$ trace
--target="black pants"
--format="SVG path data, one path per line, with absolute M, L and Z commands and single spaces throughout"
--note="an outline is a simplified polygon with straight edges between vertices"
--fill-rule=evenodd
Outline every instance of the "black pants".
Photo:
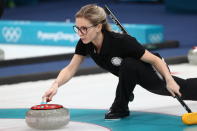
M 165 80 L 161 79 L 156 73 L 155 71 L 150 64 L 131 58 L 127 58 L 122 61 L 120 68 L 119 75 L 119 82 L 116 91 L 116 96 L 114 101 L 113 106 L 123 107 L 124 108 L 128 108 L 128 102 L 133 100 L 134 96 L 133 91 L 136 85 L 137 84 L 138 84 L 149 91 L 153 93 L 162 95 L 171 96 L 171 95 L 166 88 L 166 85 Z M 173 76 L 174 80 L 177 82 L 180 87 L 180 91 L 182 95 L 182 99 L 187 100 L 197 100 L 197 78 L 184 79 Z M 147 99 L 149 98 L 144 98 Z

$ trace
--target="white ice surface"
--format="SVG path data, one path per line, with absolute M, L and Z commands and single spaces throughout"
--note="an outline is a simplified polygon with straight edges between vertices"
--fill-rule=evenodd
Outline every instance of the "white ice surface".
M 105 73 L 103 74 L 91 75 L 76 77 L 72 79 L 66 84 L 61 87 L 51 103 L 60 104 L 68 108 L 78 108 L 101 109 L 108 109 L 111 105 L 113 101 L 115 94 L 115 90 L 118 82 L 118 78 L 109 73 Z M 0 85 L 0 108 L 28 108 L 41 102 L 41 97 L 45 91 L 49 88 L 54 79 L 41 81 L 31 82 L 26 82 L 17 84 L 7 85 Z M 134 101 L 129 104 L 130 110 L 154 112 L 171 114 L 176 115 L 181 115 L 186 112 L 177 100 L 171 97 L 158 95 L 149 92 L 137 85 L 134 91 L 135 97 Z M 6 59 L 12 59 L 33 57 L 65 53 L 70 53 L 74 52 L 74 47 L 50 46 L 44 46 L 22 45 L 0 44 L 0 48 L 4 50 L 5 52 Z M 171 65 L 170 67 L 171 71 L 176 73 L 176 75 L 185 78 L 197 77 L 197 65 L 180 64 L 178 65 Z M 193 111 L 197 111 L 197 102 L 190 101 L 186 101 Z
M 102 73 L 104 74 L 91 75 L 75 77 L 66 84 L 59 88 L 58 93 L 54 97 L 53 101 L 50 103 L 60 104 L 68 108 L 77 108 L 100 109 L 108 109 L 111 105 L 113 101 L 115 94 L 115 90 L 118 82 L 118 78 L 109 73 Z M 41 97 L 45 91 L 49 88 L 54 79 L 41 81 L 31 82 L 26 82 L 17 84 L 7 85 L 0 85 L 0 108 L 28 108 L 41 102 Z M 175 115 L 181 115 L 186 112 L 177 100 L 171 97 L 154 94 L 144 89 L 137 85 L 134 91 L 135 97 L 134 101 L 129 104 L 130 110 L 133 111 L 142 111 L 172 114 Z M 179 65 L 171 65 L 170 67 L 172 71 L 177 73 L 177 76 L 184 78 L 197 77 L 197 66 L 193 65 L 185 64 L 181 64 Z M 185 101 L 191 108 L 195 113 L 197 110 L 197 102 L 193 101 Z
M 59 129 L 54 129 L 57 131 L 110 131 L 110 129 L 97 125 L 83 122 L 79 122 L 71 121 L 67 125 Z M 37 130 L 29 127 L 28 127 L 26 123 L 25 124 L 25 119 L 0 119 L 1 127 L 0 125 L 0 130 L 3 131 L 34 131 Z M 36 131 L 40 131 L 42 130 L 38 130 Z

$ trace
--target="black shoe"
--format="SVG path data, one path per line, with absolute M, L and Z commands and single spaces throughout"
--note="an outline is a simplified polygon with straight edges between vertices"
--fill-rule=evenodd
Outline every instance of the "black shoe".
M 130 115 L 130 112 L 128 108 L 126 109 L 116 109 L 110 108 L 110 109 L 105 115 L 105 119 L 107 120 L 120 119 L 126 117 Z

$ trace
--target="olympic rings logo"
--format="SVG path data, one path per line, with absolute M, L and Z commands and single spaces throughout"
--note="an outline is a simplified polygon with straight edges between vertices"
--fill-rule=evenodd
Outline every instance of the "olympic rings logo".
M 7 42 L 16 42 L 20 39 L 22 32 L 21 28 L 17 27 L 3 27 L 2 32 L 3 37 L 4 37 Z
M 151 43 L 157 43 L 162 41 L 163 37 L 162 33 L 155 33 L 153 34 L 149 34 L 149 36 L 148 37 Z

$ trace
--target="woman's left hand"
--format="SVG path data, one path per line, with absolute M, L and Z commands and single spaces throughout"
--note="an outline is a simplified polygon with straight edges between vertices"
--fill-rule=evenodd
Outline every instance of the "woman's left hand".
M 174 98 L 175 96 L 175 94 L 178 94 L 176 95 L 181 96 L 181 94 L 179 90 L 180 90 L 180 86 L 173 80 L 169 80 L 171 81 L 168 81 L 166 86 L 167 90 L 171 93 Z

